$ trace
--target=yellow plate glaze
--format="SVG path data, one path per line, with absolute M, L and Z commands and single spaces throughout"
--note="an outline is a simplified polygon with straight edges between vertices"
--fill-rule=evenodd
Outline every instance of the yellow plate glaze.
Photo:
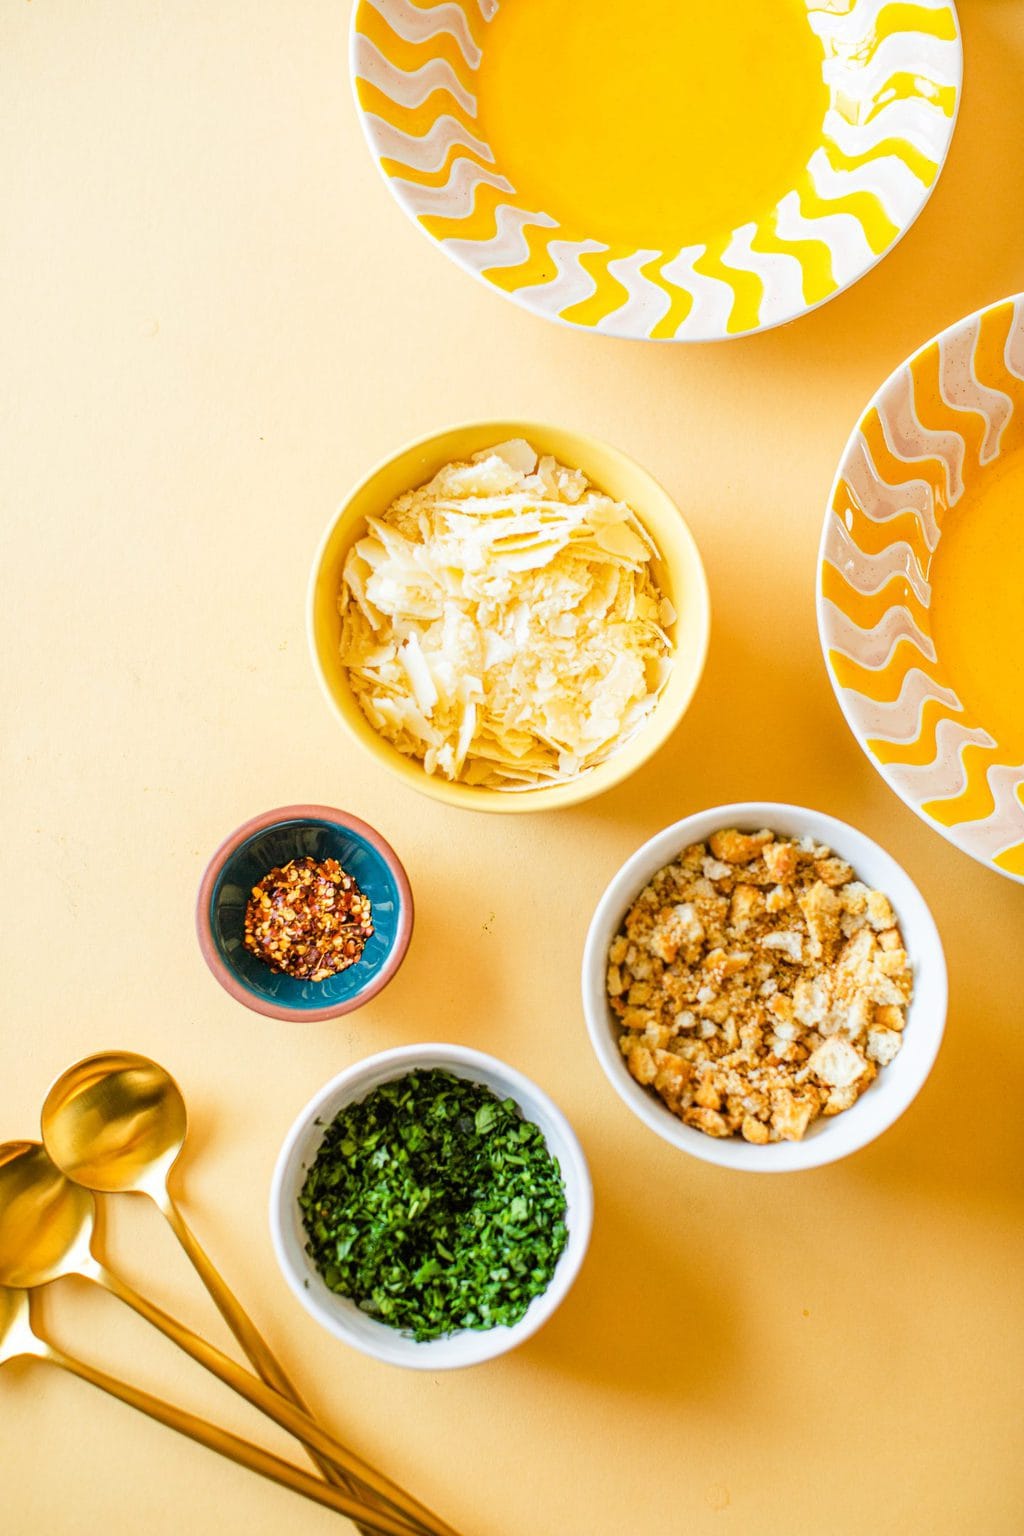
M 351 71 L 370 148 L 401 206 L 459 263 L 533 311 L 571 323 L 633 338 L 709 340 L 749 333 L 793 319 L 847 287 L 884 255 L 920 213 L 944 161 L 955 121 L 962 71 L 959 28 L 952 0 L 649 0 L 441 0 L 358 0 L 353 23 Z
M 478 810 L 518 813 L 565 807 L 601 793 L 631 775 L 669 738 L 684 716 L 702 673 L 708 646 L 710 618 L 707 585 L 697 546 L 678 508 L 651 475 L 626 454 L 595 438 L 545 424 L 518 420 L 459 425 L 412 443 L 373 470 L 344 501 L 326 531 L 313 565 L 307 609 L 308 633 L 315 670 L 328 701 L 343 727 L 387 769 L 413 788 L 447 804 Z M 513 793 L 455 783 L 425 772 L 421 764 L 401 754 L 372 729 L 352 691 L 340 655 L 340 620 L 337 603 L 344 561 L 349 548 L 364 533 L 366 515 L 382 512 L 398 495 L 429 480 L 443 465 L 513 437 L 524 437 L 538 450 L 581 470 L 604 492 L 631 505 L 654 539 L 662 559 L 653 566 L 659 587 L 677 610 L 676 622 L 667 628 L 675 659 L 671 676 L 650 717 L 634 737 L 596 768 L 565 784 Z
M 1023 295 L 991 305 L 946 330 L 897 369 L 870 403 L 847 446 L 832 492 L 822 540 L 818 606 L 821 640 L 840 704 L 861 745 L 903 800 L 959 848 L 1024 883 L 1024 671 L 1020 662 L 1024 606 L 1024 301 Z

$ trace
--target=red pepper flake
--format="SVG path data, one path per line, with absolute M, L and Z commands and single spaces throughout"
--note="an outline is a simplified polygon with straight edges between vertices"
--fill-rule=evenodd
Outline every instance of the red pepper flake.
M 373 930 L 370 900 L 334 858 L 318 862 L 313 857 L 303 857 L 271 870 L 253 889 L 246 908 L 244 944 L 247 950 L 273 970 L 303 980 L 321 981 L 357 963 Z

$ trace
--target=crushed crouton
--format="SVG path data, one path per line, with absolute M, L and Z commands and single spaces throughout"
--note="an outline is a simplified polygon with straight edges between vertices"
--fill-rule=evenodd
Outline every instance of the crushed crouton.
M 654 876 L 632 905 L 609 949 L 607 983 L 610 1004 L 622 1029 L 620 1047 L 632 1077 L 656 1093 L 683 1122 L 714 1137 L 738 1136 L 755 1145 L 802 1138 L 815 1119 L 846 1112 L 899 1051 L 912 989 L 912 968 L 888 897 L 858 882 L 850 865 L 814 840 L 722 829 L 703 844 L 693 844 Z

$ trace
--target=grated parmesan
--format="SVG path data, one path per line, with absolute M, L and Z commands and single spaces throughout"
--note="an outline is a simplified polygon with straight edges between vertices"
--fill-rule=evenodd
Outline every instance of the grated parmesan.
M 676 620 L 672 605 L 658 591 L 650 568 L 658 550 L 632 510 L 593 488 L 582 472 L 536 454 L 524 440 L 513 440 L 443 468 L 427 485 L 403 494 L 379 517 L 367 518 L 367 532 L 347 554 L 340 597 L 341 653 L 354 692 L 370 725 L 401 752 L 420 761 L 428 773 L 499 790 L 525 790 L 574 778 L 601 763 L 648 719 L 671 671 L 671 646 L 665 629 Z

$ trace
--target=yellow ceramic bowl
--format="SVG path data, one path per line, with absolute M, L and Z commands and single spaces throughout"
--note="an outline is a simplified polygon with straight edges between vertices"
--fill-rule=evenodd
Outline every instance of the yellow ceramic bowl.
M 960 94 L 963 54 L 953 0 L 898 3 L 880 0 L 651 0 L 448 0 L 439 4 L 360 0 L 353 8 L 351 73 L 366 140 L 394 198 L 421 230 L 461 267 L 533 313 L 609 335 L 690 343 L 740 336 L 793 320 L 849 287 L 895 246 L 925 205 L 950 147 Z
M 822 645 L 838 701 L 859 743 L 889 785 L 924 821 L 973 858 L 1024 884 L 1024 691 L 1020 682 L 1021 548 L 1024 514 L 1011 478 L 1024 460 L 1024 293 L 988 306 L 949 327 L 898 367 L 870 401 L 848 442 L 834 482 L 823 529 L 818 578 L 818 620 Z M 998 519 L 985 515 L 985 500 L 1000 481 L 1004 483 Z
M 684 715 L 703 670 L 709 635 L 709 603 L 706 579 L 697 546 L 679 510 L 662 487 L 632 458 L 598 439 L 549 425 L 518 420 L 461 424 L 412 443 L 375 468 L 343 502 L 326 531 L 314 561 L 308 598 L 308 632 L 315 669 L 330 705 L 347 732 L 383 766 L 413 788 L 450 805 L 497 812 L 539 811 L 570 805 L 601 793 L 628 777 L 668 739 Z M 658 585 L 675 606 L 678 618 L 668 631 L 676 654 L 672 675 L 649 720 L 632 739 L 600 766 L 566 784 L 513 793 L 459 784 L 426 773 L 419 762 L 404 756 L 379 736 L 366 719 L 350 687 L 340 655 L 340 619 L 337 604 L 345 558 L 351 546 L 364 534 L 367 514 L 380 514 L 400 493 L 426 483 L 442 466 L 513 437 L 526 438 L 536 450 L 584 471 L 598 488 L 633 508 L 658 545 L 662 559 L 653 566 Z

